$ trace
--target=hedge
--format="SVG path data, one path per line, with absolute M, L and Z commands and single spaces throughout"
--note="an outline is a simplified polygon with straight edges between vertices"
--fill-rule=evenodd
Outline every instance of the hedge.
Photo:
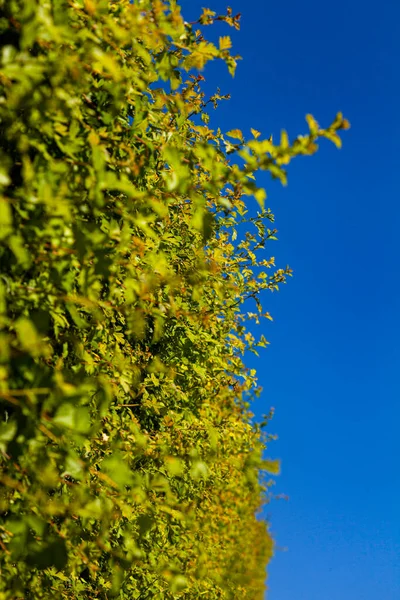
M 276 267 L 268 248 L 276 233 L 272 212 L 264 206 L 265 192 L 255 184 L 255 172 L 265 170 L 285 183 L 285 167 L 294 156 L 315 153 L 319 136 L 340 144 L 337 132 L 349 126 L 340 113 L 326 130 L 308 115 L 309 133 L 290 142 L 285 131 L 277 144 L 253 130 L 248 140 L 236 129 L 226 133 L 210 129 L 207 110 L 226 98 L 218 91 L 208 99 L 203 90 L 203 69 L 210 60 L 222 60 L 233 75 L 236 64 L 228 35 L 220 37 L 218 47 L 204 38 L 204 28 L 218 20 L 238 29 L 240 15 L 217 15 L 206 8 L 196 23 L 186 23 L 175 0 L 45 0 L 3 0 L 0 4 L 1 59 L 0 78 L 0 263 L 0 419 L 1 481 L 0 512 L 0 600 L 121 598 L 126 599 L 261 599 L 264 593 L 265 567 L 274 550 L 267 523 L 257 515 L 268 498 L 269 473 L 277 473 L 278 463 L 264 459 L 268 437 L 253 419 L 250 402 L 259 393 L 255 372 L 246 368 L 243 356 L 266 345 L 265 337 L 255 338 L 253 324 L 271 316 L 262 306 L 263 291 L 276 290 L 292 271 Z M 249 201 L 259 207 L 248 211 Z

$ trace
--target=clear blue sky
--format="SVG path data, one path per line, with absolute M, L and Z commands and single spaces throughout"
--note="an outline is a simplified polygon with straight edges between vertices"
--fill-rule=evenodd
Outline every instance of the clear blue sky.
M 231 102 L 222 104 L 212 121 L 223 129 L 255 127 L 266 136 L 285 128 L 293 135 L 306 131 L 304 117 L 309 111 L 325 126 L 340 109 L 351 122 L 352 129 L 344 134 L 344 148 L 340 151 L 323 142 L 317 156 L 297 160 L 289 169 L 289 186 L 283 189 L 263 175 L 258 180 L 267 187 L 270 206 L 276 214 L 279 239 L 270 249 L 280 265 L 291 264 L 295 276 L 279 294 L 270 295 L 268 307 L 275 320 L 264 328 L 271 345 L 253 365 L 257 366 L 264 393 L 255 411 L 260 414 L 273 405 L 277 411 L 271 429 L 280 436 L 270 453 L 282 459 L 282 474 L 278 479 L 275 491 L 287 493 L 291 500 L 274 502 L 267 507 L 277 545 L 288 549 L 278 552 L 270 567 L 268 600 L 400 600 L 400 453 L 399 449 L 400 335 L 400 196 L 399 191 L 400 141 L 400 2 L 396 0 L 285 1 L 231 0 L 233 11 L 242 13 L 241 32 L 217 28 L 217 35 L 232 34 L 235 49 L 243 58 L 233 81 L 220 65 L 210 65 L 204 73 L 210 91 L 219 85 L 223 93 L 231 92 Z M 202 5 L 221 12 L 227 5 L 220 0 L 181 0 L 187 21 L 198 15 Z

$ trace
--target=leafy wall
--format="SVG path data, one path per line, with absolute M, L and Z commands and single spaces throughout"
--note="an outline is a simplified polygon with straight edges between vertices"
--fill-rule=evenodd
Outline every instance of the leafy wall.
M 267 498 L 268 478 L 261 473 L 278 471 L 276 463 L 263 459 L 267 438 L 251 420 L 249 400 L 257 393 L 255 374 L 243 365 L 243 353 L 267 344 L 263 337 L 257 341 L 247 329 L 247 321 L 270 317 L 261 304 L 263 290 L 277 289 L 291 270 L 276 268 L 267 241 L 275 237 L 272 213 L 264 207 L 265 192 L 255 184 L 254 175 L 260 168 L 285 182 L 285 166 L 296 155 L 314 153 L 318 136 L 327 137 L 339 145 L 338 130 L 348 127 L 340 114 L 325 131 L 309 116 L 309 134 L 290 142 L 285 132 L 278 144 L 260 138 L 256 130 L 247 141 L 238 129 L 225 134 L 209 129 L 208 109 L 223 99 L 219 93 L 207 99 L 202 90 L 202 70 L 209 60 L 223 60 L 232 74 L 236 63 L 228 36 L 221 37 L 218 48 L 204 39 L 204 26 L 219 20 L 238 29 L 240 20 L 229 11 L 220 17 L 205 9 L 197 24 L 186 24 L 176 1 L 47 0 L 43 1 L 3 0 L 0 4 L 1 60 L 0 79 L 0 263 L 0 418 L 1 480 L 0 501 L 0 599 L 185 598 L 263 598 L 265 567 L 274 549 L 265 523 L 254 516 Z M 259 205 L 258 216 L 248 217 L 245 197 L 254 195 Z M 253 297 L 255 313 L 247 313 L 242 304 Z

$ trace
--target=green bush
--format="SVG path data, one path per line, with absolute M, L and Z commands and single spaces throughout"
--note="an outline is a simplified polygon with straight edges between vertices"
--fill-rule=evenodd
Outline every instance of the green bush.
M 278 471 L 276 463 L 263 459 L 267 438 L 251 420 L 250 399 L 258 393 L 255 374 L 243 365 L 243 353 L 268 343 L 257 339 L 245 328 L 249 319 L 270 318 L 261 306 L 260 292 L 278 287 L 291 270 L 274 268 L 274 259 L 265 256 L 265 244 L 275 236 L 272 213 L 263 206 L 265 192 L 254 183 L 254 173 L 261 168 L 285 182 L 284 166 L 296 155 L 313 153 L 320 135 L 339 143 L 337 130 L 348 127 L 340 114 L 326 131 L 308 116 L 310 133 L 290 143 L 284 132 L 279 144 L 260 139 L 257 130 L 247 142 L 238 129 L 223 135 L 208 128 L 207 105 L 216 106 L 223 96 L 204 97 L 200 72 L 209 60 L 222 59 L 232 74 L 236 65 L 228 36 L 220 37 L 219 48 L 206 41 L 199 30 L 217 19 L 238 28 L 238 17 L 204 11 L 196 25 L 186 24 L 175 0 L 45 0 L 3 0 L 0 4 L 1 60 L 0 79 L 0 263 L 0 343 L 1 461 L 0 532 L 1 558 L 0 599 L 185 598 L 263 598 L 265 568 L 274 548 L 265 523 L 255 515 L 267 499 L 268 479 L 261 474 Z M 254 196 L 260 205 L 258 215 L 249 217 L 243 197 Z M 251 297 L 256 303 L 252 314 L 242 304 Z

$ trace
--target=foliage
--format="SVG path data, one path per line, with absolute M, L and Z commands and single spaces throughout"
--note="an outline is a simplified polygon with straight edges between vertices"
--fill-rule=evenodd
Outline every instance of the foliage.
M 248 319 L 270 318 L 261 306 L 260 293 L 278 288 L 291 270 L 274 268 L 274 259 L 265 256 L 265 244 L 275 237 L 272 213 L 264 207 L 265 192 L 255 184 L 254 175 L 261 168 L 285 183 L 285 167 L 294 156 L 314 153 L 319 136 L 341 143 L 336 131 L 348 127 L 340 114 L 327 130 L 308 117 L 310 133 L 290 143 L 285 132 L 278 144 L 261 139 L 255 129 L 247 141 L 238 129 L 225 134 L 210 129 L 207 108 L 225 98 L 218 92 L 206 100 L 200 72 L 209 60 L 222 59 L 233 74 L 236 62 L 228 35 L 220 38 L 219 48 L 205 40 L 199 28 L 219 20 L 238 28 L 239 17 L 205 10 L 196 25 L 184 22 L 176 0 L 48 0 L 44 1 L 2 0 L 1 5 L 0 189 L 0 323 L 1 469 L 0 524 L 1 566 L 0 599 L 183 598 L 263 598 L 265 566 L 274 548 L 265 523 L 254 516 L 266 497 L 269 482 L 259 474 L 277 471 L 276 463 L 262 459 L 267 439 L 252 422 L 249 401 L 257 392 L 255 373 L 244 368 L 243 353 L 267 344 L 263 337 L 257 341 L 245 326 Z M 249 217 L 243 197 L 254 196 L 260 206 L 257 216 Z M 253 297 L 257 312 L 248 314 L 242 304 Z

